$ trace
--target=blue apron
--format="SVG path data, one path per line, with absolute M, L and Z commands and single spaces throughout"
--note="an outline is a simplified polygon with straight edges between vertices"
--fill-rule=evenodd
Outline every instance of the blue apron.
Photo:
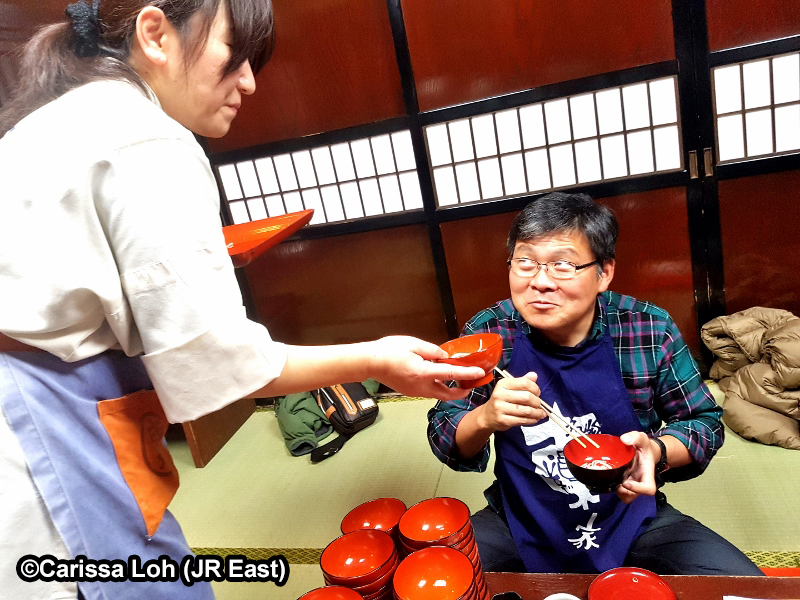
M 532 426 L 516 427 L 495 434 L 496 463 L 495 472 L 501 487 L 506 518 L 519 553 L 528 572 L 600 572 L 622 565 L 632 543 L 656 511 L 655 498 L 642 495 L 629 505 L 623 504 L 614 493 L 594 495 L 571 475 L 564 459 L 563 448 L 571 438 L 548 418 Z M 641 429 L 623 382 L 610 335 L 604 330 L 601 336 L 575 348 L 555 346 L 535 332 L 527 336 L 519 325 L 508 370 L 515 378 L 532 371 L 537 373 L 542 398 L 564 417 L 586 433 L 620 434 Z
M 120 559 L 126 562 L 132 554 L 141 558 L 140 565 L 166 554 L 179 564 L 191 551 L 175 518 L 167 510 L 154 534 L 149 534 L 142 511 L 118 464 L 113 443 L 98 414 L 98 405 L 102 400 L 118 398 L 152 387 L 141 360 L 111 350 L 95 357 L 67 364 L 51 354 L 36 352 L 18 352 L 0 353 L 0 391 L 5 417 L 21 444 L 32 477 L 71 556 L 83 555 L 90 559 Z M 85 600 L 208 600 L 214 597 L 210 583 L 198 583 L 186 588 L 180 580 L 173 582 L 87 582 L 77 584 Z M 152 464 L 163 467 L 156 455 Z M 163 431 L 158 442 L 163 445 Z

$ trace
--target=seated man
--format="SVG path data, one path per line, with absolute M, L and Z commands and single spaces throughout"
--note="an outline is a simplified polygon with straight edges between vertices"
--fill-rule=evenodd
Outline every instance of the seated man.
M 741 551 L 703 525 L 668 505 L 656 482 L 686 480 L 702 473 L 723 442 L 722 412 L 707 389 L 677 327 L 666 312 L 650 304 L 607 290 L 614 274 L 617 221 L 611 210 L 583 194 L 552 193 L 530 203 L 515 219 L 508 237 L 510 298 L 484 310 L 466 324 L 464 334 L 494 332 L 504 336 L 503 355 L 498 366 L 513 376 L 473 390 L 467 398 L 454 402 L 439 402 L 429 413 L 428 438 L 439 460 L 458 471 L 485 471 L 489 456 L 488 440 L 494 433 L 496 482 L 485 492 L 489 505 L 472 517 L 481 560 L 486 571 L 599 572 L 626 564 L 665 574 L 763 574 Z M 584 432 L 614 434 L 636 449 L 636 467 L 615 493 L 595 495 L 573 478 L 566 465 L 562 450 L 570 438 L 544 415 L 539 397 Z

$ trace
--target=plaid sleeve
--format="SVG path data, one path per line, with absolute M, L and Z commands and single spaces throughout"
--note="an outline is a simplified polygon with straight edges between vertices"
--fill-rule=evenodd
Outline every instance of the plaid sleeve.
M 663 357 L 658 367 L 655 395 L 655 406 L 657 414 L 664 423 L 657 435 L 671 435 L 683 442 L 694 460 L 688 465 L 666 471 L 664 479 L 668 481 L 679 481 L 689 479 L 702 473 L 724 441 L 724 429 L 721 423 L 722 408 L 718 406 L 701 376 L 687 345 L 674 322 L 669 318 L 664 334 L 662 346 Z
M 460 421 L 467 413 L 486 401 L 490 394 L 491 385 L 473 389 L 466 398 L 455 401 L 439 401 L 428 413 L 428 440 L 434 454 L 438 459 L 453 470 L 462 471 L 482 472 L 486 470 L 490 454 L 490 446 L 488 442 L 479 453 L 471 459 L 465 459 L 461 457 L 455 442 L 455 433 Z

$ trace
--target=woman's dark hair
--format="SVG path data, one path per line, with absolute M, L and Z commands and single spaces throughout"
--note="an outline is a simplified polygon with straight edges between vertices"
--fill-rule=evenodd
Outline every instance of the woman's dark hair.
M 254 73 L 258 73 L 270 57 L 274 42 L 272 0 L 80 0 L 68 8 L 69 20 L 41 28 L 23 49 L 19 72 L 24 74 L 10 101 L 0 110 L 0 137 L 31 112 L 76 87 L 94 81 L 110 79 L 125 79 L 146 90 L 144 83 L 128 62 L 134 37 L 137 16 L 145 6 L 154 6 L 162 10 L 179 35 L 184 47 L 187 67 L 198 58 L 207 41 L 211 26 L 220 6 L 227 8 L 231 27 L 231 57 L 223 72 L 223 77 L 235 71 L 244 61 L 249 61 Z
M 517 243 L 529 241 L 549 234 L 563 232 L 576 232 L 586 236 L 595 259 L 601 267 L 608 261 L 615 259 L 615 249 L 618 232 L 618 224 L 615 216 L 611 209 L 604 205 L 596 203 L 589 195 L 581 193 L 571 194 L 553 192 L 531 202 L 515 217 L 508 236 L 507 247 L 510 256 L 512 256 Z

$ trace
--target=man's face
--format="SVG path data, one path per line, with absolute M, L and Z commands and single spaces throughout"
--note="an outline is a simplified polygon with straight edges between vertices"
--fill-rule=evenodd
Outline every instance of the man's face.
M 608 261 L 600 276 L 595 265 L 577 271 L 574 279 L 553 279 L 542 267 L 531 277 L 522 277 L 509 270 L 509 281 L 512 301 L 527 323 L 539 331 L 552 342 L 562 346 L 575 346 L 587 336 L 592 326 L 597 295 L 608 288 L 614 273 L 614 261 Z M 525 257 L 543 263 L 560 260 L 565 260 L 580 266 L 595 259 L 585 235 L 575 232 L 558 232 L 516 243 L 513 258 Z

